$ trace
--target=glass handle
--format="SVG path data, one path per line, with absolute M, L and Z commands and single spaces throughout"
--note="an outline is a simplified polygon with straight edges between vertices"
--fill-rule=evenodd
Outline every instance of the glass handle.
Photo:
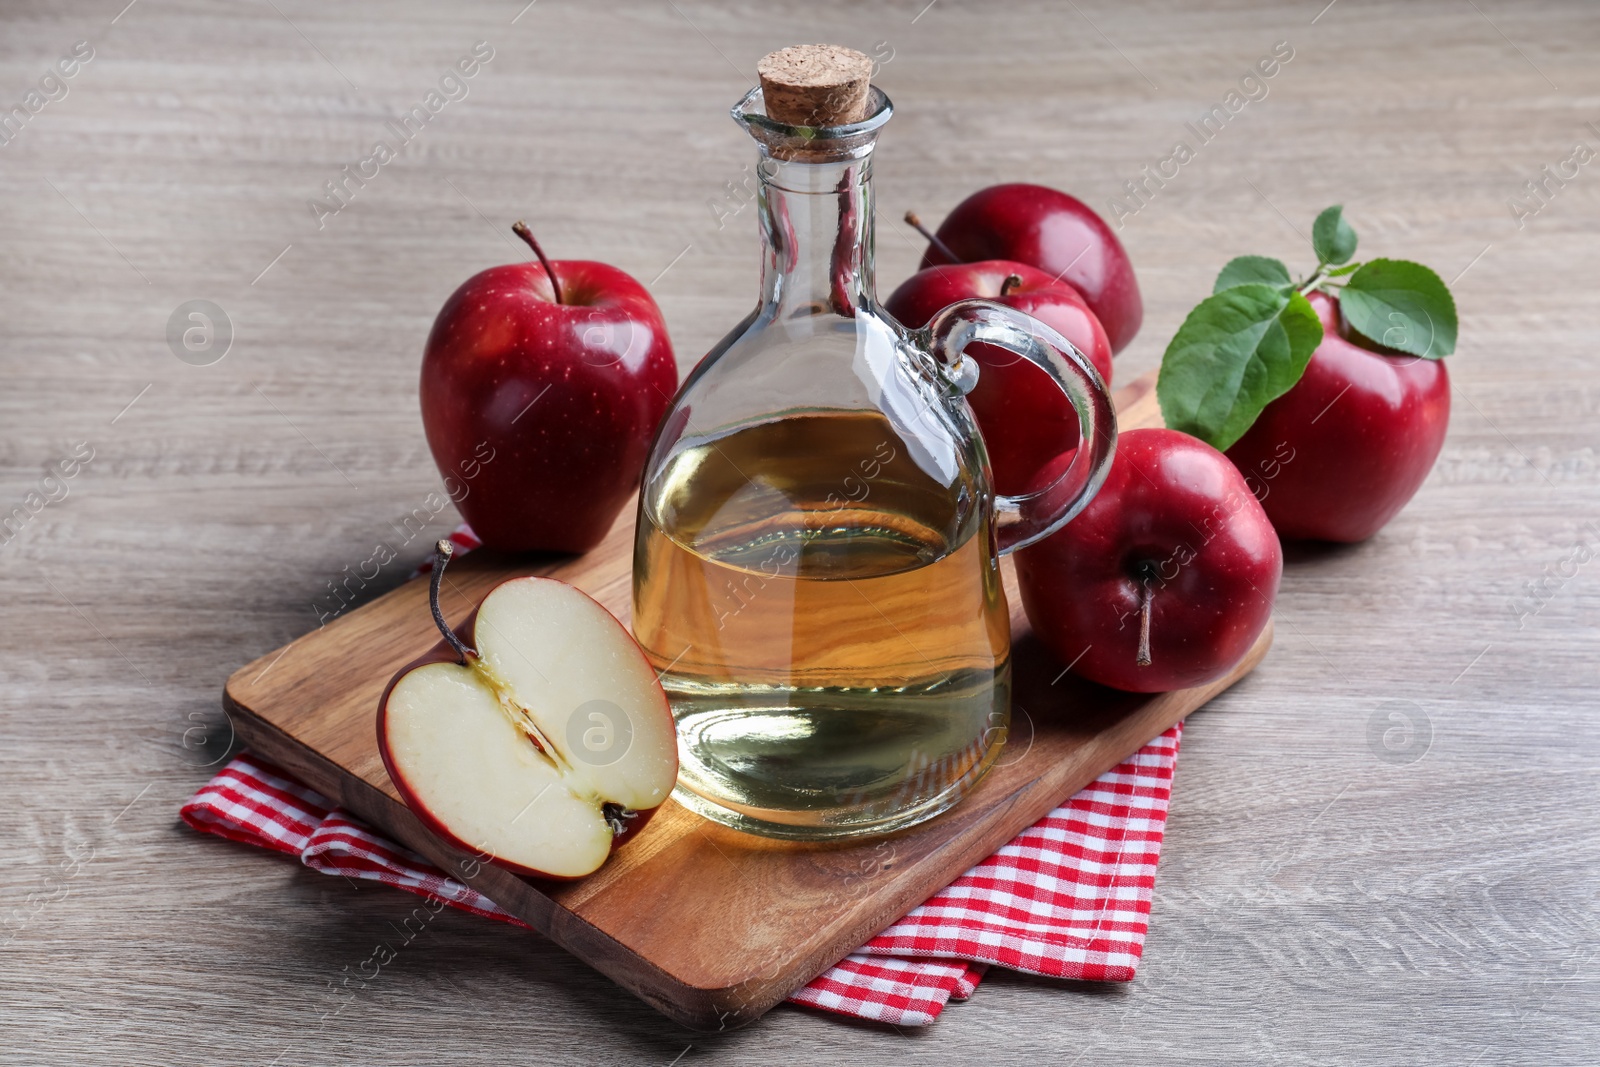
M 989 344 L 1024 358 L 1043 369 L 1064 393 L 1078 416 L 1082 438 L 1070 465 L 1053 484 L 1033 492 L 1012 496 L 996 494 L 995 505 L 999 551 L 1003 554 L 1036 542 L 1058 530 L 1085 507 L 1108 474 L 1116 437 L 1116 413 L 1103 380 L 1087 357 L 1053 328 L 1021 312 L 990 301 L 973 299 L 954 303 L 936 315 L 923 332 L 929 348 L 956 387 L 967 393 L 976 381 L 976 362 L 964 354 L 972 343 Z

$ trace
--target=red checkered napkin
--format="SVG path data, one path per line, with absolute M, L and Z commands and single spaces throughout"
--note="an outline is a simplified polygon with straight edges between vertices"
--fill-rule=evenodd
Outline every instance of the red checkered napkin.
M 1105 775 L 791 997 L 793 1002 L 898 1025 L 923 1025 L 933 1021 L 952 997 L 962 1001 L 973 993 L 989 963 L 1052 977 L 1115 981 L 1131 980 L 1141 954 L 1181 729 L 1181 723 Z M 372 880 L 443 901 L 463 910 L 519 926 L 525 925 L 472 888 L 450 878 L 419 855 L 386 839 L 274 765 L 246 752 L 235 758 L 181 808 L 182 819 L 198 830 L 297 856 L 307 866 L 325 873 Z
M 1052 977 L 1106 981 L 1131 981 L 1141 955 L 1182 728 L 1181 722 L 1108 772 L 947 887 L 791 996 L 795 1003 L 902 1026 L 931 1024 L 951 998 L 963 1001 L 973 993 L 989 964 Z M 417 854 L 383 837 L 280 769 L 245 752 L 233 760 L 181 808 L 182 819 L 198 830 L 297 856 L 307 866 L 326 873 L 372 880 L 441 900 L 463 910 L 518 926 L 525 925 L 475 890 L 451 878 Z M 461 531 L 451 537 L 462 550 L 477 546 L 469 532 Z

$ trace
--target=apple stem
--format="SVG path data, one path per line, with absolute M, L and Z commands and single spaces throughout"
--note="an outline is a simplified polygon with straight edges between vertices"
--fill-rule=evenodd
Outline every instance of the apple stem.
M 1328 272 L 1328 263 L 1319 263 L 1315 270 L 1305 279 L 1296 285 L 1297 291 L 1303 296 L 1307 296 L 1312 292 L 1319 289 L 1326 291 L 1331 281 L 1331 276 Z
M 477 657 L 476 651 L 467 647 L 449 626 L 445 619 L 440 606 L 440 593 L 446 565 L 453 555 L 453 544 L 447 539 L 442 539 L 436 543 L 436 556 L 430 586 L 430 606 L 435 623 L 447 643 L 457 652 L 459 665 L 466 666 L 469 656 Z
M 914 211 L 907 211 L 903 219 L 928 240 L 937 251 L 952 263 L 960 263 L 960 259 L 939 237 L 924 226 L 919 217 Z
M 529 245 L 535 254 L 549 278 L 553 292 L 555 304 L 563 304 L 562 296 L 558 280 L 551 264 L 529 228 L 524 221 L 518 220 L 512 227 L 513 231 Z
M 1003 298 L 1007 296 L 1015 289 L 1019 287 L 1023 284 L 1023 278 L 1018 274 L 1012 273 L 1005 278 L 1002 283 L 999 292 L 999 296 Z
M 1141 585 L 1140 608 L 1140 634 L 1136 660 L 1137 666 L 1148 667 L 1152 662 L 1150 646 L 1151 599 L 1152 595 L 1150 580 L 1146 577 Z

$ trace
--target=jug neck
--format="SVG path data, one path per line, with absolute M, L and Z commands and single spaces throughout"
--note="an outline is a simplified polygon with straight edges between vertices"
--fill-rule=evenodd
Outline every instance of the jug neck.
M 822 313 L 854 318 L 857 309 L 874 306 L 874 239 L 871 161 L 877 133 L 892 114 L 892 105 L 885 93 L 873 86 L 869 91 L 867 117 L 853 124 L 830 127 L 797 127 L 779 122 L 766 116 L 760 88 L 752 90 L 733 110 L 732 114 L 760 145 L 758 214 L 762 237 L 761 295 L 763 315 L 783 319 Z
M 856 310 L 874 302 L 874 240 L 870 149 L 860 157 L 836 162 L 805 162 L 764 157 L 759 168 L 758 214 L 762 237 L 761 294 L 763 309 L 783 318 L 806 314 L 828 313 L 853 318 Z

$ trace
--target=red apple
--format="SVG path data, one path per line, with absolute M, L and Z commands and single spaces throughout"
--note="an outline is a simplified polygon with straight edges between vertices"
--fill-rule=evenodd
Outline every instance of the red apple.
M 997 491 L 1010 495 L 1040 488 L 1044 478 L 1041 471 L 1052 459 L 1078 444 L 1078 417 L 1065 396 L 1037 365 L 981 342 L 966 349 L 980 364 L 979 382 L 967 398 L 985 438 Z M 1086 355 L 1109 387 L 1112 371 L 1112 351 L 1102 325 L 1074 287 L 1023 263 L 998 260 L 924 268 L 901 284 L 886 300 L 884 309 L 908 327 L 921 328 L 939 311 L 960 299 L 987 298 L 1025 313 L 1056 329 Z
M 1246 476 L 1281 538 L 1359 542 L 1373 535 L 1407 503 L 1424 481 L 1442 448 L 1448 424 L 1451 391 L 1444 362 L 1379 350 L 1345 328 L 1336 299 L 1318 291 L 1307 296 L 1323 322 L 1324 337 L 1298 383 L 1264 409 L 1250 429 L 1226 453 Z
M 1164 429 L 1134 429 L 1120 434 L 1108 479 L 1083 511 L 1054 535 L 1015 554 L 1023 606 L 1037 636 L 1053 654 L 1084 678 L 1127 691 L 1158 692 L 1200 685 L 1222 677 L 1245 656 L 1269 620 L 1282 569 L 1282 550 L 1269 520 L 1239 472 L 1223 454 L 1190 435 Z
M 421 408 L 426 435 L 441 474 L 465 488 L 455 499 L 463 516 L 486 546 L 503 550 L 584 552 L 602 540 L 620 510 L 632 501 L 654 432 L 677 387 L 677 368 L 661 312 L 645 288 L 621 270 L 593 261 L 546 261 L 521 223 L 515 229 L 533 245 L 540 261 L 493 267 L 470 278 L 444 303 L 427 341 L 421 375 Z
M 381 697 L 377 723 L 379 753 L 402 799 L 424 824 L 449 843 L 526 876 L 573 879 L 598 869 L 618 843 L 641 828 L 672 791 L 678 767 L 673 718 L 654 670 L 622 624 L 584 592 L 554 579 L 527 576 L 500 583 L 458 629 L 447 627 L 437 597 L 451 545 L 441 541 L 429 598 L 443 641 L 432 652 L 398 672 Z
M 1024 263 L 1004 260 L 989 260 L 926 268 L 909 277 L 884 302 L 885 309 L 908 327 L 921 328 L 941 309 L 962 299 L 983 298 L 1014 308 L 1044 322 L 1066 337 L 1089 358 L 1109 387 L 1113 372 L 1112 349 L 1102 324 L 1075 287 Z
M 944 263 L 1003 259 L 1023 262 L 1074 285 L 1099 319 L 1114 351 L 1121 352 L 1137 332 L 1142 320 L 1142 301 L 1131 262 L 1112 229 L 1090 207 L 1070 195 L 1039 185 L 1015 183 L 992 186 L 975 193 L 959 204 L 941 224 L 922 261 L 923 268 Z

